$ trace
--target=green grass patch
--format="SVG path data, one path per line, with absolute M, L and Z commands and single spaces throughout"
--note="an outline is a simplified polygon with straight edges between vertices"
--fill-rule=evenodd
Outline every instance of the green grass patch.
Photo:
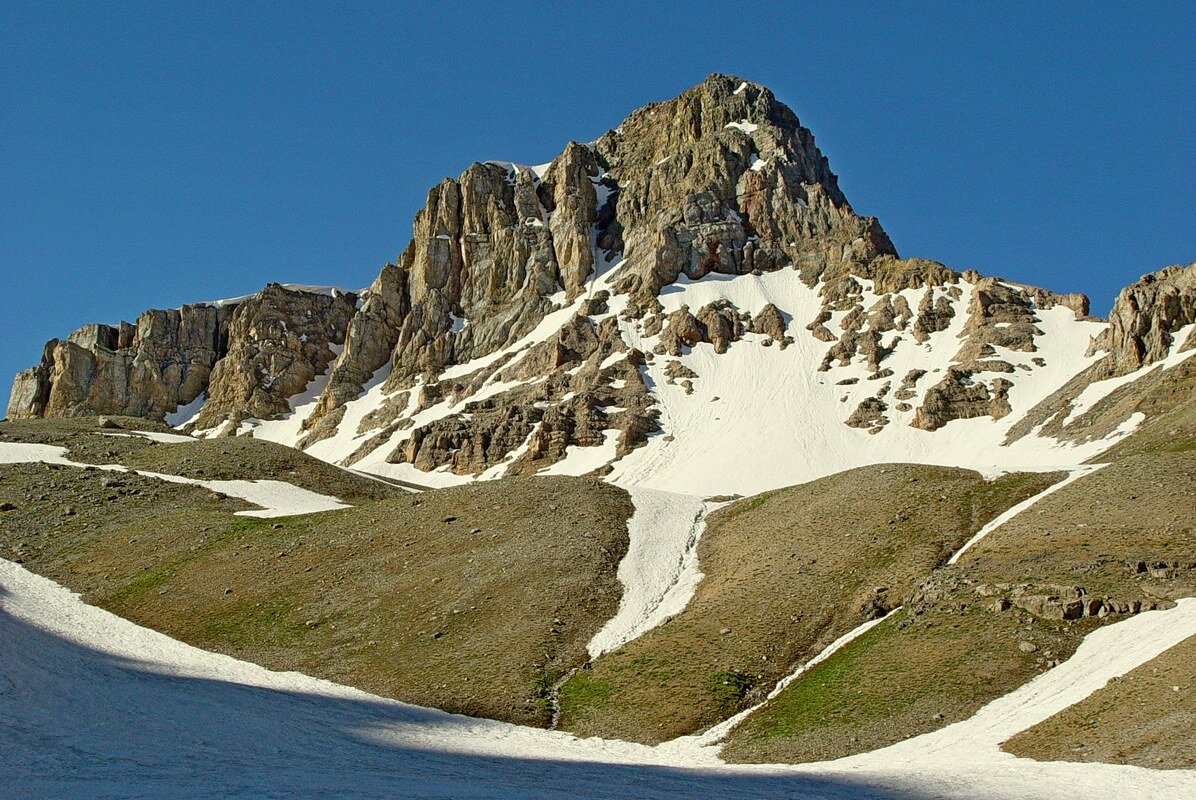
M 128 580 L 107 595 L 106 602 L 116 604 L 123 604 L 140 598 L 150 591 L 157 589 L 173 577 L 176 571 L 175 564 L 164 564 L 151 568 Z
M 764 708 L 750 724 L 750 738 L 757 740 L 797 735 L 807 729 L 824 725 L 828 722 L 852 724 L 858 719 L 872 718 L 883 713 L 870 705 L 876 699 L 900 702 L 898 698 L 870 698 L 859 691 L 861 662 L 871 648 L 898 633 L 896 623 L 904 616 L 903 612 L 874 627 L 799 678 Z
M 748 693 L 754 685 L 754 681 L 748 676 L 741 672 L 729 670 L 721 670 L 712 674 L 708 681 L 708 688 L 714 699 L 716 704 L 725 711 L 733 710 L 739 707 Z
M 279 598 L 264 602 L 235 602 L 214 611 L 195 626 L 195 633 L 198 638 L 236 647 L 255 645 L 277 646 L 292 643 L 304 635 L 308 629 L 294 618 L 294 604 Z
M 613 685 L 608 681 L 596 678 L 589 671 L 581 670 L 564 682 L 558 691 L 558 700 L 561 720 L 575 719 L 589 707 L 610 697 L 614 690 Z

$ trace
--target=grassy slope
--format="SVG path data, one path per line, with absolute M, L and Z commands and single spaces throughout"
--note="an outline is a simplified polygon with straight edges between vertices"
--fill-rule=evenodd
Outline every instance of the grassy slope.
M 699 558 L 704 577 L 685 611 L 644 636 L 599 659 L 564 683 L 560 691 L 561 727 L 580 733 L 656 742 L 703 728 L 762 698 L 778 679 L 846 631 L 901 603 L 922 578 L 997 513 L 1047 486 L 1056 476 L 1016 475 L 991 483 L 967 470 L 907 465 L 886 465 L 853 470 L 811 483 L 741 500 L 712 515 L 700 545 Z
M 1093 694 L 1087 699 L 1009 740 L 1004 748 L 1020 756 L 1049 760 L 1098 761 L 1166 768 L 1196 768 L 1196 639 L 1189 639 Z M 1103 455 L 1101 460 L 1117 460 L 1135 456 L 1173 456 L 1196 451 L 1196 402 L 1174 403 L 1196 385 L 1196 362 L 1190 361 L 1161 375 L 1161 389 L 1140 399 L 1132 408 L 1149 414 L 1153 418 L 1134 435 Z M 1191 509 L 1196 488 L 1189 482 L 1175 484 L 1176 499 Z
M 1008 740 L 1002 748 L 1019 756 L 1047 760 L 1093 761 L 1165 768 L 1196 769 L 1196 637 L 1192 637 L 1102 688 L 1084 700 Z
M 1090 595 L 1149 606 L 1196 593 L 1196 470 L 1196 402 L 1192 401 L 1196 381 L 1191 370 L 1175 370 L 1133 401 L 1136 409 L 1153 414 L 1150 423 L 1099 460 L 1111 465 L 1056 492 L 987 537 L 953 567 L 937 571 L 910 605 L 911 613 L 884 625 L 798 680 L 730 735 L 723 754 L 733 761 L 801 761 L 840 756 L 888 744 L 959 720 L 1073 652 L 1081 638 L 1098 624 L 1123 618 L 1119 614 L 1066 622 L 1040 618 L 1016 608 L 1000 613 L 991 610 L 995 596 L 1052 591 L 1051 587 L 1080 586 Z M 1034 643 L 1036 651 L 1022 653 L 1020 642 Z M 1138 563 L 1174 568 L 1139 570 Z
M 594 480 L 561 477 L 521 479 L 357 503 L 349 510 L 272 520 L 233 516 L 245 504 L 203 490 L 137 476 L 41 465 L 0 466 L 0 502 L 12 502 L 18 509 L 0 514 L 0 553 L 83 594 L 88 601 L 186 642 L 279 669 L 296 670 L 412 702 L 534 725 L 549 723 L 548 689 L 559 675 L 584 661 L 586 643 L 616 609 L 621 590 L 614 573 L 627 548 L 626 521 L 633 509 L 625 492 Z M 195 444 L 150 446 L 163 472 L 185 472 L 165 455 L 196 458 Z M 225 442 L 220 478 L 256 470 L 262 462 L 254 456 L 238 468 L 238 449 Z M 12 440 L 15 430 L 6 424 L 0 430 Z M 268 443 L 244 442 L 246 452 Z

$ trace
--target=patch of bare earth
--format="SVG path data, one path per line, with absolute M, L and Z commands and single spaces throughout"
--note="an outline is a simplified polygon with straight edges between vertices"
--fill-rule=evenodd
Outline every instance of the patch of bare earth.
M 1192 637 L 1132 671 L 1112 681 L 1084 700 L 1010 739 L 1002 745 L 1003 749 L 1019 756 L 1047 761 L 1102 762 L 1171 769 L 1196 769 L 1196 637 Z

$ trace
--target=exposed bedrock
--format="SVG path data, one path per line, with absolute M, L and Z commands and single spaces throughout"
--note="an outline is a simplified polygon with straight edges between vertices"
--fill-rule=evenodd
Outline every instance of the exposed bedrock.
M 358 457 L 412 423 L 407 408 L 425 410 L 447 398 L 463 405 L 493 377 L 536 384 L 488 394 L 473 411 L 455 411 L 391 443 L 390 458 L 474 473 L 502 463 L 553 463 L 570 445 L 599 446 L 617 433 L 620 453 L 637 444 L 658 424 L 636 358 L 677 357 L 703 343 L 722 354 L 748 334 L 751 347 L 793 344 L 790 328 L 826 344 L 809 368 L 830 372 L 834 384 L 891 369 L 910 373 L 902 353 L 952 349 L 951 367 L 931 378 L 906 378 L 889 397 L 853 395 L 851 423 L 876 431 L 895 414 L 917 411 L 901 420 L 931 431 L 964 417 L 1009 415 L 1009 386 L 1037 367 L 1043 312 L 1060 304 L 1085 317 L 1088 299 L 1003 282 L 919 258 L 901 259 L 877 220 L 855 214 L 808 128 L 764 86 L 717 74 L 671 100 L 647 105 L 590 144 L 570 142 L 551 163 L 533 168 L 502 162 L 477 163 L 431 187 L 402 252 L 360 296 L 271 286 L 249 299 L 144 313 L 134 324 L 92 325 L 47 344 L 40 363 L 16 377 L 8 408 L 9 417 L 129 414 L 160 418 L 205 395 L 199 429 L 291 412 L 291 397 L 323 387 L 299 437 L 301 447 L 342 432 L 346 404 L 381 382 L 384 399 L 354 421 Z M 1194 266 L 1162 269 L 1122 292 L 1107 329 L 1092 345 L 1109 353 L 1097 371 L 1118 375 L 1157 361 L 1171 351 L 1177 333 L 1196 318 Z M 665 313 L 661 292 L 677 282 L 793 269 L 818 300 L 808 312 L 776 305 L 741 308 L 719 299 Z M 630 354 L 619 365 L 596 368 L 610 354 L 629 350 L 618 325 L 633 326 L 656 353 Z M 558 332 L 536 331 L 547 315 L 572 303 Z M 677 365 L 665 379 L 695 385 Z M 607 311 L 618 303 L 619 324 Z

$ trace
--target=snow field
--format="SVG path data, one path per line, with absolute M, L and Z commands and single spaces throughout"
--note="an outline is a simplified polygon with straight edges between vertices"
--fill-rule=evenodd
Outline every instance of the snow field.
M 624 588 L 617 613 L 590 641 L 587 648 L 591 658 L 596 658 L 636 638 L 685 608 L 702 576 L 698 567 L 697 547 L 707 510 L 707 505 L 695 497 L 636 487 L 627 487 L 636 510 L 628 523 L 629 551 L 618 567 L 618 577 Z
M 188 646 L 82 602 L 77 595 L 12 563 L 0 562 L 0 748 L 9 763 L 4 791 L 10 797 L 240 797 L 287 796 L 508 798 L 627 797 L 893 798 L 910 796 L 952 798 L 1178 798 L 1196 792 L 1196 772 L 1022 760 L 998 750 L 999 742 L 1083 698 L 1101 686 L 1196 632 L 1196 600 L 1183 600 L 1172 610 L 1148 612 L 1090 634 L 1073 658 L 958 724 L 875 752 L 831 762 L 792 766 L 722 765 L 709 749 L 678 741 L 653 748 L 462 717 L 396 702 L 296 673 L 281 673 Z

